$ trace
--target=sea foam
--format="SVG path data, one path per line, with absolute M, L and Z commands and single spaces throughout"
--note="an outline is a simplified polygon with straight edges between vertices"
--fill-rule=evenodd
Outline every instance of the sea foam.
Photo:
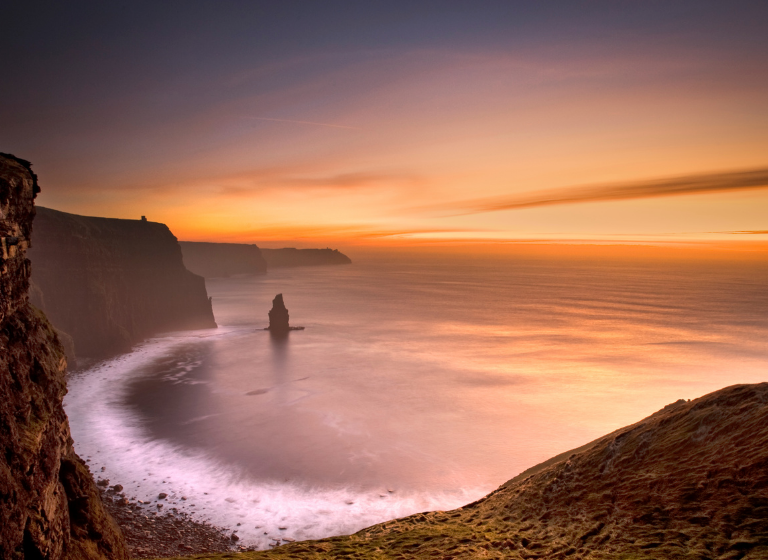
M 178 345 L 233 334 L 237 329 L 221 328 L 214 331 L 199 331 L 151 339 L 127 354 L 72 375 L 65 403 L 77 451 L 87 462 L 97 478 L 108 478 L 111 485 L 120 484 L 131 501 L 142 500 L 146 511 L 163 513 L 175 509 L 199 521 L 208 522 L 236 533 L 240 543 L 264 549 L 282 538 L 305 540 L 352 533 L 373 524 L 423 511 L 453 509 L 480 497 L 487 489 L 460 489 L 453 491 L 421 493 L 384 488 L 364 491 L 338 486 L 324 488 L 304 485 L 299 482 L 281 483 L 254 480 L 236 465 L 226 464 L 207 453 L 150 437 L 133 411 L 121 404 L 128 385 L 148 363 L 171 354 Z M 160 493 L 168 494 L 165 499 L 157 499 Z

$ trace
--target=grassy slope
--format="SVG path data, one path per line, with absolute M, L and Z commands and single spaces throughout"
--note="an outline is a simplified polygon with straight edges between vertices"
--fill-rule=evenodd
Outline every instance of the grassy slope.
M 264 552 L 199 557 L 204 558 L 383 558 L 548 558 L 634 560 L 768 559 L 768 383 L 730 387 L 690 402 L 678 401 L 638 423 L 619 430 L 585 446 L 552 459 L 520 475 L 481 500 L 454 511 L 424 513 L 376 525 L 349 536 L 287 544 Z

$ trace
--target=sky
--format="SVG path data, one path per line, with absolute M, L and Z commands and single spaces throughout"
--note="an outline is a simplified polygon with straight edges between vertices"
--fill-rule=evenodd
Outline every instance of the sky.
M 0 150 L 32 161 L 43 189 L 37 204 L 79 214 L 166 222 L 178 239 L 258 243 L 264 246 L 361 246 L 444 243 L 560 241 L 609 243 L 768 240 L 768 2 L 646 1 L 298 2 L 190 1 L 173 2 L 6 3 L 0 44 L 4 79 L 0 81 Z

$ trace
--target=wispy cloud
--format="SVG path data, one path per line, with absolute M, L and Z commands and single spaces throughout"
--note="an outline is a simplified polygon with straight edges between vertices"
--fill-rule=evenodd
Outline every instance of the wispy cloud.
M 410 173 L 367 171 L 326 174 L 291 175 L 285 172 L 255 171 L 250 174 L 224 179 L 224 184 L 220 186 L 218 192 L 223 196 L 236 198 L 260 196 L 266 191 L 279 189 L 310 190 L 332 190 L 351 191 L 362 189 L 381 187 L 390 188 L 411 187 L 423 183 L 423 179 L 417 175 Z
M 331 175 L 310 177 L 289 177 L 281 178 L 275 182 L 283 185 L 301 187 L 351 188 L 365 187 L 376 184 L 387 183 L 404 183 L 411 184 L 419 181 L 419 178 L 411 174 L 404 174 L 380 172 L 351 172 Z
M 578 186 L 532 192 L 506 197 L 497 197 L 460 201 L 432 207 L 433 209 L 446 211 L 453 215 L 463 215 L 497 211 L 529 208 L 553 205 L 622 200 L 735 191 L 739 190 L 768 188 L 768 168 L 755 169 L 723 173 L 714 173 L 684 176 L 648 181 Z
M 185 235 L 187 240 L 234 242 L 256 243 L 266 241 L 324 242 L 329 241 L 351 243 L 364 241 L 389 240 L 417 240 L 424 235 L 442 234 L 451 239 L 461 238 L 463 234 L 483 231 L 466 228 L 414 228 L 380 227 L 362 224 L 341 224 L 337 225 L 307 224 L 303 225 L 283 224 L 266 224 L 260 227 L 229 233 L 218 232 L 199 235 Z
M 745 230 L 741 231 L 737 231 L 719 232 L 717 233 L 724 233 L 742 235 L 768 235 L 768 230 Z
M 323 123 L 311 121 L 284 119 L 260 117 L 245 117 L 251 120 L 256 120 L 274 122 L 296 124 L 308 125 L 353 130 L 362 130 L 361 128 L 357 127 L 327 123 Z

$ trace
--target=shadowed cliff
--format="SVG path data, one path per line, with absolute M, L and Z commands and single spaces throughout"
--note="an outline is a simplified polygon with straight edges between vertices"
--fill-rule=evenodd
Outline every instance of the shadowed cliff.
M 249 244 L 190 242 L 181 241 L 180 244 L 183 255 L 184 263 L 187 269 L 194 273 L 207 278 L 226 277 L 241 274 L 267 274 L 267 265 L 258 246 Z
M 243 554 L 243 558 L 469 559 L 474 558 L 613 560 L 763 560 L 768 558 L 768 383 L 732 386 L 691 401 L 678 401 L 643 420 L 548 461 L 517 476 L 481 500 L 453 511 L 422 513 L 376 525 L 349 536 L 286 544 L 271 551 Z
M 121 532 L 105 511 L 87 466 L 75 453 L 62 400 L 66 390 L 65 382 L 66 362 L 62 346 L 46 317 L 29 304 L 27 294 L 30 267 L 26 255 L 35 211 L 33 201 L 38 191 L 37 182 L 28 162 L 0 153 L 0 353 L 0 523 L 0 559 L 28 560 L 93 559 L 127 560 L 127 553 Z
M 203 278 L 188 271 L 183 264 L 181 250 L 176 239 L 165 224 L 143 221 L 80 216 L 39 207 L 35 224 L 35 231 L 29 256 L 32 263 L 32 302 L 44 311 L 56 328 L 70 336 L 74 344 L 74 351 L 78 356 L 105 357 L 126 351 L 145 338 L 166 331 L 211 328 L 216 326 Z
M 279 268 L 313 266 L 351 264 L 351 259 L 336 249 L 307 249 L 283 248 L 281 249 L 261 249 L 263 257 L 266 261 L 268 269 Z

